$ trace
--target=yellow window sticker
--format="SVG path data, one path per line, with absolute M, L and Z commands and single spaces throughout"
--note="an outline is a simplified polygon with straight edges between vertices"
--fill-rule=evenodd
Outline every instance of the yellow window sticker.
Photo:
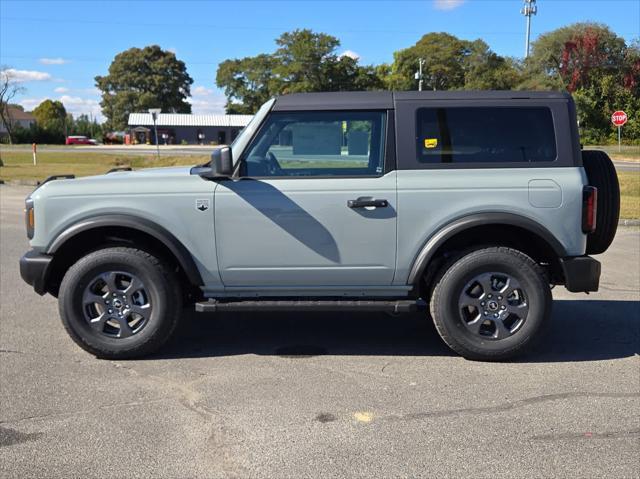
M 428 138 L 424 140 L 424 146 L 429 149 L 432 148 L 436 148 L 438 145 L 438 140 L 435 138 Z

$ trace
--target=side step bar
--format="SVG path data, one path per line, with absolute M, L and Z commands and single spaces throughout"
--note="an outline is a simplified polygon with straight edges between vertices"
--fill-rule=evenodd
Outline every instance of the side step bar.
M 210 300 L 195 303 L 195 311 L 199 312 L 258 311 L 270 312 L 281 311 L 298 311 L 307 312 L 330 311 L 360 311 L 400 313 L 417 311 L 426 308 L 426 303 L 421 300 L 320 300 L 316 301 L 288 300 L 247 300 L 227 301 Z

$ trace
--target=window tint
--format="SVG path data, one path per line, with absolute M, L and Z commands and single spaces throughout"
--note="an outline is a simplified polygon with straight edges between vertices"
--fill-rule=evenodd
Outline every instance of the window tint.
M 382 175 L 383 169 L 385 127 L 385 112 L 361 112 L 340 111 L 336 112 L 273 112 L 248 150 L 244 164 L 244 175 L 259 177 L 270 176 L 360 176 Z
M 418 110 L 416 141 L 418 161 L 422 163 L 476 163 L 539 162 L 554 161 L 557 155 L 552 114 L 548 108 L 536 107 L 529 108 L 511 107 L 451 107 L 449 108 L 422 108 Z

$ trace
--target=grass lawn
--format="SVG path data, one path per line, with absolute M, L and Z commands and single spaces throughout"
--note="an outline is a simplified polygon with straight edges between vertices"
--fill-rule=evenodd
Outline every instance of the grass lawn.
M 640 219 L 640 173 L 631 171 L 618 172 L 620 184 L 621 194 L 621 206 L 620 217 L 627 219 Z
M 593 150 L 602 150 L 606 152 L 611 158 L 615 160 L 630 161 L 640 161 L 640 145 L 633 146 L 629 146 L 623 145 L 620 153 L 617 145 L 598 145 L 600 146 L 592 145 L 584 145 L 584 149 Z
M 44 152 L 38 153 L 38 165 L 33 167 L 31 151 L 5 151 L 0 153 L 4 166 L 0 168 L 0 179 L 7 180 L 42 180 L 49 176 L 57 174 L 74 174 L 78 176 L 84 176 L 102 174 L 115 167 L 129 166 L 135 168 L 142 168 L 200 164 L 208 161 L 209 155 L 172 156 L 164 155 L 158 160 L 154 154 L 144 155 L 137 154 L 133 155 L 90 152 Z

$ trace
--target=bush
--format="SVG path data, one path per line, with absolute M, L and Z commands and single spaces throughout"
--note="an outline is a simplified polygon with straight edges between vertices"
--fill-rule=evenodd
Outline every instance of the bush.
M 65 144 L 65 138 L 63 133 L 46 130 L 35 125 L 31 125 L 29 129 L 18 126 L 16 126 L 14 130 L 14 143 L 23 144 L 37 143 L 40 144 Z

